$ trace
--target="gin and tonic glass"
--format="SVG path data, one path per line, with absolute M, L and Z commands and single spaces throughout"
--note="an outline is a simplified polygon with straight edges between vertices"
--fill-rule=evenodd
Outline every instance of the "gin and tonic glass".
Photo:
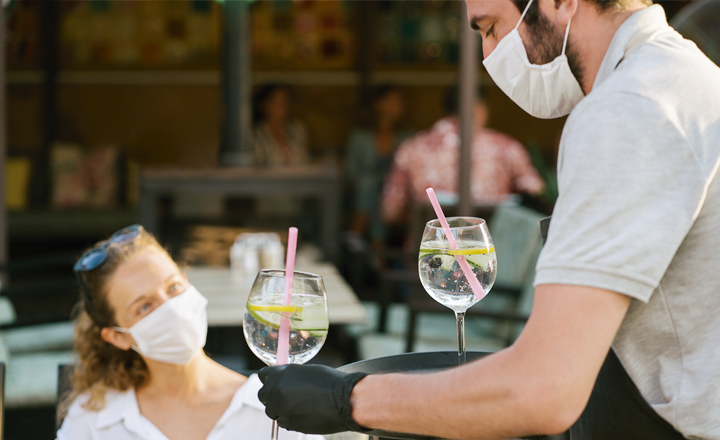
M 419 274 L 423 287 L 434 300 L 454 311 L 457 325 L 459 365 L 466 362 L 465 350 L 464 321 L 466 311 L 490 291 L 495 281 L 497 269 L 497 262 L 494 245 L 486 223 L 483 219 L 471 217 L 450 217 L 447 221 L 458 248 L 453 249 L 439 220 L 433 220 L 426 223 L 421 242 L 419 256 Z M 478 299 L 457 259 L 464 258 L 483 289 Z
M 289 322 L 289 331 L 288 364 L 304 364 L 314 357 L 321 349 L 326 339 L 329 325 L 325 287 L 321 276 L 306 272 L 294 271 L 289 305 L 284 303 L 285 291 L 285 270 L 260 270 L 253 284 L 246 306 L 243 322 L 243 332 L 247 343 L 253 353 L 268 366 L 276 365 L 281 324 L 284 318 Z M 276 440 L 278 433 L 277 422 L 273 421 L 272 440 Z

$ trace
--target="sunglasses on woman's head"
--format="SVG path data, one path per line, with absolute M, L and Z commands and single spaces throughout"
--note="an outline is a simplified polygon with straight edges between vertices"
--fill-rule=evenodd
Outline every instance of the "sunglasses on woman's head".
M 107 260 L 107 249 L 109 245 L 114 244 L 123 246 L 134 242 L 145 230 L 141 225 L 136 224 L 122 229 L 113 234 L 107 241 L 85 253 L 75 264 L 73 269 L 76 275 L 80 287 L 84 302 L 88 308 L 88 312 L 92 314 L 94 310 L 84 283 L 80 274 L 82 272 L 86 272 L 94 270 L 102 266 Z
M 140 224 L 135 224 L 114 233 L 107 241 L 85 253 L 77 262 L 74 266 L 74 272 L 85 272 L 95 270 L 107 261 L 107 247 L 111 244 L 127 245 L 131 243 L 144 232 L 144 228 Z

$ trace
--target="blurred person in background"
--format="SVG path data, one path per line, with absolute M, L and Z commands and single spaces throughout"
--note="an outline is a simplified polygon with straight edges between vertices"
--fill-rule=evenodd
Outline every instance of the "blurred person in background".
M 381 199 L 382 218 L 389 223 L 403 222 L 412 202 L 427 204 L 426 188 L 433 187 L 441 200 L 452 201 L 457 199 L 459 166 L 460 124 L 457 116 L 458 90 L 454 86 L 446 93 L 445 104 L 448 116 L 438 121 L 430 130 L 420 133 L 404 142 L 398 149 L 392 168 L 386 180 Z M 543 189 L 543 182 L 533 165 L 525 148 L 517 141 L 509 136 L 486 127 L 489 111 L 481 89 L 473 113 L 474 136 L 472 146 L 471 191 L 472 200 L 476 203 L 499 203 L 513 193 L 540 194 Z
M 309 161 L 307 146 L 307 132 L 305 127 L 300 121 L 290 120 L 290 111 L 292 100 L 292 95 L 289 87 L 273 84 L 261 86 L 256 92 L 253 98 L 253 110 L 254 128 L 252 141 L 256 165 L 270 167 L 294 167 L 306 165 Z
M 411 133 L 399 130 L 398 125 L 404 113 L 405 105 L 403 95 L 398 88 L 390 86 L 380 86 L 373 91 L 372 105 L 374 113 L 374 123 L 371 129 L 358 129 L 351 133 L 348 144 L 346 162 L 346 175 L 350 182 L 354 205 L 354 211 L 350 231 L 367 236 L 374 245 L 381 245 L 385 238 L 386 231 L 380 215 L 379 203 L 385 177 L 390 169 L 395 151 L 402 142 L 409 137 Z
M 75 336 L 75 347 L 78 358 L 72 379 L 73 389 L 69 395 L 61 396 L 60 415 L 66 418 L 57 434 L 58 440 L 115 440 L 250 439 L 267 440 L 271 433 L 271 420 L 265 416 L 257 395 L 261 384 L 256 375 L 245 377 L 214 362 L 203 352 L 207 331 L 206 299 L 191 284 L 159 243 L 138 224 L 122 230 L 86 253 L 74 267 L 83 293 Z M 281 438 L 303 440 L 323 438 L 283 430 Z

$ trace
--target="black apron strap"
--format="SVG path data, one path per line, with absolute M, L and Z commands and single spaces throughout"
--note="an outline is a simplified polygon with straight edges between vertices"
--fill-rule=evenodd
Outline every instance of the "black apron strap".
M 611 348 L 604 362 L 597 378 L 587 406 L 578 420 L 569 431 L 571 440 L 684 440 L 683 436 L 653 410 L 643 397 Z M 550 224 L 551 216 L 540 220 L 541 235 L 545 244 Z
M 543 218 L 539 221 L 540 223 L 540 230 L 543 242 L 543 246 L 546 243 L 550 224 L 552 216 Z
M 587 405 L 579 419 L 570 429 L 570 440 L 683 440 L 684 436 L 679 433 L 665 420 L 660 417 L 650 406 L 643 397 L 621 364 L 614 351 L 611 348 L 601 369 Z

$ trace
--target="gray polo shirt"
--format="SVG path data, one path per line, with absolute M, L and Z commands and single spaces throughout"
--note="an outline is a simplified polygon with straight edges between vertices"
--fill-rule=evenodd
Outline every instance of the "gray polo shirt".
M 576 107 L 567 120 L 561 140 L 558 169 L 560 195 L 555 208 L 547 241 L 537 265 L 536 285 L 554 283 L 584 285 L 616 291 L 634 298 L 612 347 L 644 397 L 659 414 L 687 437 L 720 440 L 720 257 L 720 179 L 715 178 L 720 162 L 720 69 L 668 25 L 662 7 L 653 6 L 633 14 L 618 29 L 605 56 L 591 92 Z

